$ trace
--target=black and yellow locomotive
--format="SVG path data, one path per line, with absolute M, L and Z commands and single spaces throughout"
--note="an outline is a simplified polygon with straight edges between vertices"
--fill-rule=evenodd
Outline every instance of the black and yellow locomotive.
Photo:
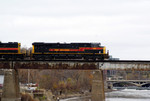
M 32 58 L 36 59 L 34 60 L 53 59 L 77 59 L 94 60 L 101 60 L 108 59 L 108 53 L 107 55 L 105 47 L 101 46 L 100 47 L 100 43 L 41 43 L 37 42 L 32 44 L 33 45 L 32 50 Z
M 25 54 L 23 53 L 21 53 L 21 44 L 17 42 L 13 42 L 3 43 L 0 42 L 0 59 L 7 59 L 5 60 L 12 59 L 24 59 Z

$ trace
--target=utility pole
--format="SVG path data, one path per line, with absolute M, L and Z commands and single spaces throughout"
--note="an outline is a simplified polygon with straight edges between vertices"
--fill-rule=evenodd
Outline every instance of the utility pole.
M 30 70 L 28 68 L 28 85 L 30 82 Z

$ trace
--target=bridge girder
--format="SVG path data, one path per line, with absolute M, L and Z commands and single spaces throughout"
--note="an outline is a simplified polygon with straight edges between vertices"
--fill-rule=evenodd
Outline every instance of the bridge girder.
M 117 80 L 119 81 L 115 80 L 111 80 L 106 82 L 114 84 L 119 83 L 125 83 L 132 84 L 136 86 L 140 87 L 147 84 L 150 84 L 150 80 Z
M 88 62 L 70 62 L 64 61 L 66 62 L 56 61 L 1 61 L 0 64 L 0 69 L 66 69 L 70 70 L 68 69 L 83 70 L 94 70 L 98 69 L 98 63 L 94 62 L 86 63 Z
M 108 61 L 110 60 L 104 61 L 83 61 L 75 60 L 77 61 L 69 60 L 65 61 L 61 60 L 54 61 L 42 60 L 38 61 L 34 60 L 21 60 L 17 61 L 0 61 L 0 69 L 14 69 L 12 68 L 21 69 L 70 69 L 93 70 L 97 69 L 106 70 L 144 70 L 142 71 L 146 70 L 150 70 L 150 61 Z
M 108 62 L 104 62 L 103 66 L 100 68 L 103 70 L 112 70 L 110 69 L 115 70 L 141 70 L 145 71 L 150 70 L 150 61 L 112 61 Z

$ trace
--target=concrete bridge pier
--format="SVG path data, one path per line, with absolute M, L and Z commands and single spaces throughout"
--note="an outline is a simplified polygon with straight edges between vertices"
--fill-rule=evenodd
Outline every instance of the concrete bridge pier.
M 94 75 L 92 85 L 92 101 L 105 101 L 105 97 L 104 86 L 103 73 L 103 71 L 101 70 L 96 70 L 95 72 L 94 70 Z
M 14 69 L 10 69 L 5 71 L 4 79 L 4 83 L 3 88 L 2 97 L 1 101 L 21 101 L 20 89 L 19 84 L 19 80 L 17 79 L 19 79 L 18 75 L 18 71 Z

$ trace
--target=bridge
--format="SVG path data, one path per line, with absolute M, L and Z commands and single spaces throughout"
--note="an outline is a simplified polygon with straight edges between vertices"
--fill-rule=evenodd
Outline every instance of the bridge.
M 17 70 L 20 69 L 56 69 L 63 70 L 61 69 L 74 70 L 93 70 L 94 72 L 94 76 L 92 86 L 92 101 L 105 101 L 104 85 L 103 74 L 103 70 L 147 70 L 145 71 L 150 70 L 150 61 L 144 61 L 126 60 L 119 60 L 115 61 L 110 60 L 98 61 L 94 61 L 76 60 L 16 60 L 10 61 L 0 60 L 0 69 L 8 69 L 8 70 L 5 74 L 3 91 L 2 96 L 2 101 L 20 101 L 20 92 L 19 87 L 18 74 Z
M 150 70 L 150 61 L 143 61 L 127 60 L 111 60 L 97 61 L 93 61 L 77 60 L 14 60 L 12 61 L 0 60 L 0 69 L 72 69 L 89 70 L 94 70 L 98 69 L 103 70 Z
M 112 86 L 114 85 L 112 84 L 120 83 L 128 83 L 139 87 L 143 86 L 147 84 L 150 84 L 150 80 L 107 80 L 107 82 Z M 111 83 L 111 84 L 110 84 L 110 83 Z

